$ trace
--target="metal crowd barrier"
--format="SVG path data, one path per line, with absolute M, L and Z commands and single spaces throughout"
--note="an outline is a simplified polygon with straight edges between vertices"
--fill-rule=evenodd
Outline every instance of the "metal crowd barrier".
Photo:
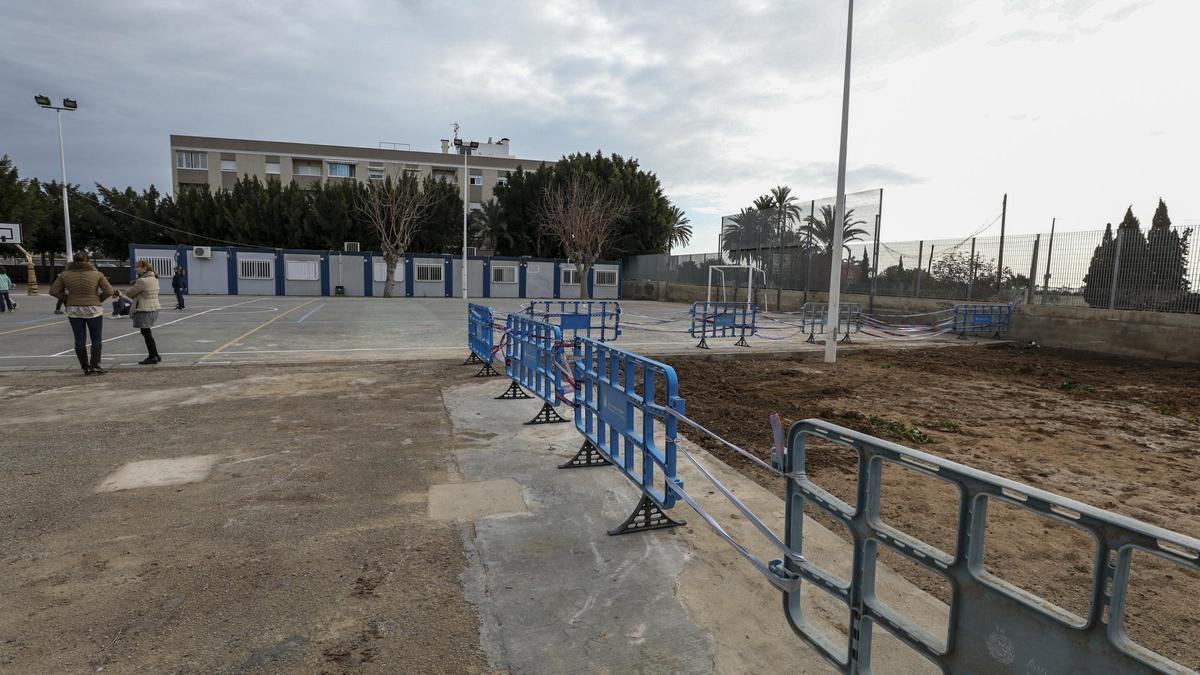
M 585 338 L 575 340 L 575 425 L 586 440 L 576 456 L 561 467 L 568 468 L 613 464 L 640 488 L 642 497 L 631 515 L 621 526 L 609 531 L 609 535 L 678 526 L 685 523 L 670 518 L 663 512 L 676 504 L 676 490 L 683 487 L 676 474 L 677 420 L 670 412 L 684 413 L 684 400 L 678 396 L 678 379 L 673 368 L 662 363 Z
M 828 320 L 828 303 L 810 302 L 803 304 L 801 310 L 802 326 L 808 329 L 809 336 L 806 342 L 815 343 L 817 334 L 825 334 Z M 844 334 L 842 342 L 850 342 L 850 334 L 860 332 L 862 320 L 861 303 L 839 303 L 837 334 Z
M 805 420 L 791 426 L 782 474 L 788 477 L 786 509 L 786 544 L 796 555 L 770 565 L 782 579 L 800 582 L 784 592 L 786 620 L 800 637 L 844 673 L 870 672 L 873 628 L 880 627 L 948 673 L 1112 673 L 1193 672 L 1129 640 L 1123 625 L 1133 554 L 1137 550 L 1192 570 L 1200 570 L 1200 541 L 1182 535 L 819 420 Z M 984 563 L 988 503 L 995 500 L 1085 531 L 1095 542 L 1090 608 L 1087 617 L 1075 617 L 1044 599 L 1006 583 L 989 572 Z M 947 553 L 883 523 L 880 511 L 881 475 L 888 462 L 949 483 L 958 491 L 957 545 Z M 903 607 L 890 607 L 875 594 L 877 554 L 882 547 L 945 579 L 953 590 L 946 637 L 936 637 L 905 616 Z M 853 540 L 853 578 L 846 581 L 802 558 L 804 505 L 811 504 L 846 526 Z M 805 474 L 806 442 L 811 437 L 852 448 L 858 453 L 857 499 L 854 508 L 813 483 Z M 847 604 L 850 622 L 846 645 L 836 645 L 804 617 L 801 607 L 801 587 L 805 583 Z
M 1008 334 L 1012 309 L 1012 304 L 960 304 L 953 307 L 953 330 L 962 337 L 971 334 L 990 333 L 997 338 Z
M 699 301 L 692 303 L 690 311 L 691 324 L 689 332 L 692 337 L 700 337 L 698 348 L 708 349 L 707 338 L 738 336 L 737 346 L 749 347 L 745 336 L 757 334 L 757 305 L 753 303 L 739 302 L 718 302 Z
M 505 373 L 512 381 L 507 391 L 497 398 L 502 399 L 530 398 L 521 388 L 527 389 L 543 401 L 543 408 L 528 424 L 535 424 L 567 421 L 554 409 L 563 401 L 569 401 L 563 375 L 570 377 L 566 361 L 561 329 L 551 324 L 535 320 L 521 313 L 508 314 L 506 322 L 505 361 Z
M 536 319 L 558 325 L 565 335 L 569 334 L 571 338 L 581 337 L 596 338 L 603 342 L 616 340 L 621 334 L 620 326 L 621 310 L 619 301 L 559 300 L 557 301 L 533 301 L 525 309 L 526 313 Z
M 468 307 L 468 343 L 470 354 L 462 365 L 475 364 L 483 364 L 476 376 L 493 376 L 501 374 L 493 369 L 492 363 L 496 348 L 494 341 L 494 312 L 491 307 L 470 303 Z

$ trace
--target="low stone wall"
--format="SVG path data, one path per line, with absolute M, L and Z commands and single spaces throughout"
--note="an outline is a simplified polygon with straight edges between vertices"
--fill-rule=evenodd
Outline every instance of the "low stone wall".
M 1156 312 L 1113 310 L 1047 305 L 1027 305 L 1016 308 L 1011 323 L 1010 336 L 1014 339 L 1035 341 L 1042 345 L 1126 356 L 1193 363 L 1200 363 L 1200 315 Z
M 630 280 L 622 283 L 621 298 L 635 300 L 651 300 L 688 303 L 706 300 L 707 290 L 705 286 L 689 285 L 656 281 Z M 805 302 L 827 302 L 828 297 L 826 292 L 810 292 L 806 294 L 802 291 L 768 289 L 764 291 L 756 289 L 755 300 L 757 304 L 770 310 L 792 312 L 799 311 Z M 878 295 L 875 300 L 875 314 L 931 312 L 952 307 L 955 301 L 940 299 L 884 296 Z M 840 301 L 848 303 L 860 303 L 866 311 L 870 299 L 868 295 L 842 293 Z M 735 292 L 736 297 L 728 297 L 734 301 L 745 301 L 747 292 L 743 287 Z

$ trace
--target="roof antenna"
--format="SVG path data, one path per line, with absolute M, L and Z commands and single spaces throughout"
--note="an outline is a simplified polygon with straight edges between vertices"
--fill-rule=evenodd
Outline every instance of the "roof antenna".
M 460 125 L 456 122 L 450 123 L 454 133 L 454 139 L 459 139 L 459 133 Z

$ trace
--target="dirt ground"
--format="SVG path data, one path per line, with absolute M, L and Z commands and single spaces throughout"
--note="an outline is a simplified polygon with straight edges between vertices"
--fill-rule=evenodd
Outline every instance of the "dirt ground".
M 787 423 L 814 416 L 1197 538 L 1200 530 L 1200 368 L 998 344 L 962 347 L 844 352 L 835 366 L 827 366 L 817 354 L 797 360 L 673 360 L 690 415 L 726 438 L 767 458 L 772 440 L 767 414 L 778 410 Z M 1091 537 L 1069 526 L 994 502 L 990 509 L 984 565 L 994 574 L 1077 615 L 1088 615 L 1094 548 Z M 1200 574 L 1138 553 L 1134 560 L 1126 628 L 1134 640 L 1191 668 L 1200 668 L 1200 626 L 1195 619 L 1195 598 L 1200 596 Z M 884 473 L 881 510 L 884 521 L 951 554 L 954 550 L 957 492 L 948 484 L 896 466 Z M 853 505 L 856 461 L 853 452 L 827 446 L 810 449 L 808 468 L 812 480 Z M 949 583 L 889 552 L 882 560 L 940 598 L 949 599 Z M 700 441 L 709 450 L 782 495 L 784 483 L 713 443 Z
M 450 425 L 436 386 L 448 365 L 394 364 L 115 370 L 101 379 L 69 373 L 19 374 L 0 378 L 4 425 L 0 452 L 0 672 L 487 672 L 486 659 L 479 650 L 478 621 L 457 580 L 465 565 L 461 534 L 455 525 L 426 517 L 426 489 L 452 478 Z

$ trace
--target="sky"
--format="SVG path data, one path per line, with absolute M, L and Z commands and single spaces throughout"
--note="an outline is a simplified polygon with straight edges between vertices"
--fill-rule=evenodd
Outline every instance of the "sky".
M 169 188 L 171 133 L 374 147 L 381 141 L 409 143 L 414 150 L 437 151 L 456 121 L 468 140 L 509 137 L 519 157 L 552 160 L 570 152 L 599 150 L 635 157 L 661 180 L 668 198 L 685 210 L 696 232 L 686 252 L 715 251 L 721 215 L 735 212 L 776 185 L 788 185 L 803 201 L 835 193 L 847 16 L 845 0 L 483 3 L 344 0 L 74 1 L 8 2 L 0 28 L 0 154 L 10 155 L 24 176 L 59 176 L 55 115 L 34 105 L 33 94 L 78 98 L 79 110 L 64 116 L 68 177 L 72 183 Z M 1200 87 L 1196 87 L 1200 4 L 1195 0 L 858 0 L 854 22 L 847 190 L 883 188 L 882 240 L 964 237 L 995 219 L 1007 191 L 1009 233 L 1045 232 L 1055 217 L 1060 231 L 1102 228 L 1132 205 L 1147 226 L 1159 196 L 1167 201 L 1176 224 L 1200 224 Z

